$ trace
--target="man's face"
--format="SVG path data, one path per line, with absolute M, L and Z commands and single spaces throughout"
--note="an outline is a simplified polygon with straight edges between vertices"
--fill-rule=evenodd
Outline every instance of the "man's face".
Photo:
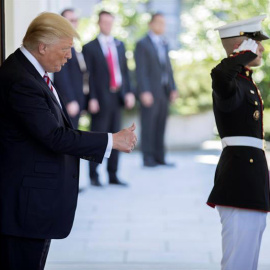
M 262 45 L 261 41 L 256 41 L 256 42 L 258 45 L 256 52 L 257 56 L 253 61 L 248 64 L 249 67 L 253 67 L 260 66 L 262 61 L 262 56 L 264 49 L 263 45 Z
M 78 18 L 75 12 L 71 11 L 67 11 L 62 15 L 69 21 L 70 21 L 74 28 L 77 29 L 78 25 Z
M 114 21 L 114 17 L 108 14 L 102 14 L 99 19 L 99 20 L 98 24 L 100 28 L 100 32 L 107 36 L 111 34 L 112 29 Z
M 153 21 L 149 23 L 149 27 L 151 31 L 155 33 L 157 35 L 162 35 L 165 31 L 166 24 L 164 16 L 160 15 L 157 15 L 153 20 Z
M 71 59 L 71 49 L 73 45 L 73 39 L 71 38 L 61 38 L 57 43 L 53 44 L 47 45 L 42 49 L 41 54 L 42 56 L 40 60 L 41 64 L 45 70 L 45 71 L 53 73 L 55 72 L 59 72 L 64 64 L 69 60 L 67 59 Z

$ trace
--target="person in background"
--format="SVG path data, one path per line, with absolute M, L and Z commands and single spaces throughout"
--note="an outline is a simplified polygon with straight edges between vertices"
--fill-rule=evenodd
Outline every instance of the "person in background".
M 89 75 L 86 66 L 83 55 L 81 52 L 76 51 L 74 47 L 71 48 L 72 58 L 68 62 L 61 70 L 61 71 L 54 74 L 54 83 L 60 94 L 63 98 L 66 108 L 72 122 L 74 128 L 77 129 L 81 111 L 86 109 L 86 97 L 89 92 L 89 88 L 87 83 L 89 79 Z M 78 17 L 74 9 L 66 9 L 60 14 L 65 18 L 70 21 L 74 28 L 77 29 L 78 25 Z
M 146 36 L 137 43 L 135 51 L 137 86 L 137 90 L 139 95 L 139 99 L 141 104 L 140 108 L 141 120 L 141 146 L 143 157 L 143 164 L 147 167 L 154 167 L 158 165 L 167 165 L 172 166 L 173 164 L 167 163 L 165 160 L 164 137 L 166 124 L 168 113 L 168 109 L 170 102 L 174 102 L 178 96 L 178 92 L 176 89 L 171 66 L 168 54 L 168 46 L 162 36 L 165 31 L 165 19 L 162 13 L 157 13 L 152 15 L 149 25 L 149 31 Z
M 91 117 L 91 131 L 113 132 L 119 129 L 121 124 L 121 114 L 122 106 L 125 105 L 127 109 L 131 109 L 135 104 L 135 99 L 134 95 L 131 91 L 127 61 L 125 55 L 125 48 L 123 42 L 116 39 L 111 34 L 114 22 L 114 16 L 110 13 L 106 11 L 100 11 L 98 23 L 100 30 L 98 37 L 92 41 L 86 44 L 83 48 L 83 52 L 88 69 L 90 73 L 90 97 L 88 107 Z M 117 175 L 118 165 L 118 151 L 113 150 L 111 156 L 107 164 L 107 168 L 109 176 L 109 184 L 126 186 L 127 183 L 120 181 Z M 90 162 L 90 177 L 92 185 L 102 187 L 97 170 L 98 164 L 95 162 Z
M 223 150 L 216 169 L 214 185 L 207 202 L 209 206 L 217 208 L 222 226 L 222 253 L 221 270 L 257 270 L 259 254 L 262 236 L 266 226 L 266 215 L 270 210 L 269 173 L 264 149 L 263 110 L 263 101 L 259 90 L 252 78 L 252 67 L 256 67 L 261 64 L 264 48 L 261 42 L 270 38 L 262 32 L 261 22 L 267 16 L 263 15 L 249 19 L 235 22 L 216 28 L 219 32 L 223 46 L 226 51 L 227 55 L 211 72 L 213 93 L 213 108 L 217 127 L 222 142 Z
M 71 230 L 74 218 L 78 194 L 79 162 L 81 158 L 101 163 L 104 157 L 108 158 L 112 149 L 127 152 L 131 152 L 136 144 L 135 125 L 114 134 L 101 132 L 97 133 L 74 130 L 61 97 L 48 76 L 48 72 L 52 73 L 60 71 L 62 67 L 71 57 L 71 51 L 74 37 L 78 38 L 78 34 L 69 22 L 58 14 L 44 12 L 38 16 L 31 22 L 23 39 L 23 45 L 7 58 L 0 68 L 0 181 L 0 269 L 19 270 L 43 270 L 49 249 L 51 239 L 61 239 L 67 237 Z

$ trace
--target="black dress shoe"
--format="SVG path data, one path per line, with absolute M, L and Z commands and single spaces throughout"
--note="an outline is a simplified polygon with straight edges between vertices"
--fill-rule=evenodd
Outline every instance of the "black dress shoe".
M 155 166 L 159 165 L 156 161 L 152 160 L 144 160 L 143 166 L 144 165 L 146 167 L 157 167 Z
M 171 167 L 175 167 L 175 163 L 168 163 L 164 161 L 158 162 L 160 161 L 156 161 L 158 165 L 166 166 Z
M 99 178 L 100 177 L 92 177 L 91 180 L 91 185 L 98 187 L 102 187 L 104 186 L 100 183 Z
M 129 185 L 125 182 L 121 182 L 118 178 L 110 178 L 109 180 L 109 184 L 123 186 L 127 187 Z

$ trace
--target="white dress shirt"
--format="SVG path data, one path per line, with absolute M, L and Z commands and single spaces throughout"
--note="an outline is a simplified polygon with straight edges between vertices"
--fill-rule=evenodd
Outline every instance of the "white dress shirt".
M 25 56 L 31 63 L 35 68 L 41 76 L 43 78 L 45 74 L 45 70 L 43 68 L 37 60 L 26 48 L 22 46 L 20 49 L 21 51 Z M 62 108 L 60 100 L 58 95 L 55 89 L 52 84 L 53 89 L 53 93 L 55 96 L 61 108 Z
M 166 61 L 166 52 L 164 44 L 164 40 L 161 35 L 158 35 L 154 33 L 151 31 L 149 31 L 148 34 L 150 38 L 157 50 L 160 62 L 163 63 L 167 62 Z
M 43 79 L 44 74 L 45 76 L 45 71 L 44 69 L 34 56 L 24 47 L 22 45 L 20 48 L 21 51 L 24 55 L 35 68 Z M 109 158 L 111 154 L 113 143 L 112 133 L 108 133 L 108 141 L 106 150 L 104 156 L 105 158 Z M 53 88 L 53 93 L 58 101 L 61 108 L 62 108 L 60 100 L 58 95 L 54 87 Z M 48 90 L 50 91 L 49 87 Z
M 112 54 L 115 70 L 115 77 L 117 85 L 120 86 L 122 85 L 122 77 L 120 69 L 118 54 L 114 38 L 111 36 L 107 36 L 101 33 L 100 33 L 97 38 L 99 42 L 102 49 L 103 53 L 105 57 L 106 58 L 108 54 L 108 47 L 110 47 Z

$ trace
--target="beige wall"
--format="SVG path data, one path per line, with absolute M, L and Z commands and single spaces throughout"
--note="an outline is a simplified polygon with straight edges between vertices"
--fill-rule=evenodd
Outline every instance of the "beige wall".
M 44 11 L 49 11 L 59 13 L 64 7 L 70 7 L 71 3 L 71 0 L 5 0 L 5 25 L 6 35 L 5 39 L 6 43 L 6 58 L 10 54 L 14 52 L 21 44 L 23 38 L 28 26 L 33 19 L 40 13 Z

